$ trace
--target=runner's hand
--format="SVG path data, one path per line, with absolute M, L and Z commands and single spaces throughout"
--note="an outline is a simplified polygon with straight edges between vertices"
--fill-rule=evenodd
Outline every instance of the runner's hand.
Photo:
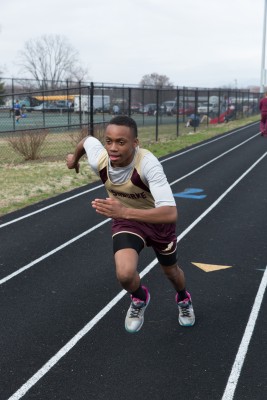
M 71 169 L 75 169 L 77 174 L 78 172 L 79 174 L 79 170 L 80 166 L 79 162 L 76 162 L 74 158 L 74 155 L 72 154 L 68 154 L 66 158 L 66 163 L 68 168 Z
M 92 203 L 92 207 L 95 208 L 96 212 L 105 216 L 109 218 L 117 219 L 120 218 L 124 218 L 126 207 L 121 204 L 118 200 L 110 198 L 106 198 L 108 199 L 95 199 Z

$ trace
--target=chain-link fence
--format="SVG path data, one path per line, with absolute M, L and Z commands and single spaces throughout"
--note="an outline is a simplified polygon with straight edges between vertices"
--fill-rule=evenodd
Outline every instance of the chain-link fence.
M 159 140 L 165 127 L 170 125 L 174 137 L 180 136 L 184 126 L 188 123 L 196 129 L 200 123 L 208 125 L 246 117 L 259 113 L 259 104 L 260 94 L 245 90 L 215 89 L 181 88 L 163 88 L 101 84 L 93 83 L 87 84 L 81 83 L 65 82 L 60 88 L 49 90 L 34 89 L 34 83 L 29 80 L 13 80 L 10 85 L 1 77 L 1 81 L 5 83 L 5 93 L 0 96 L 0 153 L 2 160 L 9 156 L 10 148 L 10 138 L 18 137 L 24 133 L 29 135 L 33 132 L 45 133 L 45 140 L 42 153 L 46 153 L 46 157 L 56 157 L 63 153 L 73 150 L 73 143 L 87 133 L 101 135 L 106 124 L 113 115 L 123 114 L 131 116 L 136 120 L 138 127 L 146 127 L 153 130 L 153 140 Z M 14 105 L 18 102 L 20 111 L 19 116 L 14 112 Z

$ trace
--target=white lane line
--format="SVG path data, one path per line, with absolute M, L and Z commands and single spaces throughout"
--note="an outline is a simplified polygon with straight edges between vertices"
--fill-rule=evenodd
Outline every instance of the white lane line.
M 223 139 L 228 137 L 229 136 L 252 126 L 256 124 L 258 124 L 258 122 L 256 123 L 254 123 L 246 127 L 242 127 L 226 134 L 225 134 L 222 136 L 217 137 L 207 142 L 203 143 L 200 144 L 194 147 L 188 149 L 180 153 L 169 157 L 161 161 L 162 163 L 171 159 L 178 157 L 187 153 L 196 150 L 194 149 L 198 149 L 207 145 Z M 259 132 L 255 135 L 255 136 L 259 135 Z
M 181 240 L 184 236 L 206 216 L 212 209 L 216 207 L 231 190 L 245 177 L 248 173 L 252 171 L 257 164 L 267 155 L 266 151 L 261 157 L 244 172 L 233 184 L 229 186 L 227 190 L 219 196 L 215 202 L 211 204 L 211 206 L 206 209 L 200 216 L 183 231 L 178 237 L 177 241 Z
M 13 273 L 2 279 L 0 279 L 0 285 L 28 269 L 34 265 L 39 262 L 58 251 L 82 237 L 96 229 L 96 228 L 109 221 L 111 219 L 109 219 L 88 230 L 60 246 L 46 254 L 35 260 L 23 267 Z M 170 186 L 171 186 L 194 173 L 200 170 L 209 164 L 213 162 L 221 157 L 246 143 L 254 138 L 256 135 L 252 137 L 251 137 L 240 144 L 230 149 L 218 156 L 206 163 L 194 170 L 182 177 L 178 179 L 171 183 L 170 182 Z
M 235 146 L 216 157 L 207 162 L 194 170 L 183 176 L 174 181 L 170 184 L 171 186 L 184 179 L 200 170 L 213 162 L 219 159 L 225 155 L 236 149 L 241 146 L 245 144 L 249 141 L 253 139 L 257 136 L 258 136 L 258 132 L 257 134 L 253 136 L 241 143 Z
M 68 241 L 49 252 L 38 258 L 21 268 L 9 275 L 5 277 L 0 280 L 0 285 L 4 284 L 5 283 L 9 280 L 25 271 L 26 270 L 32 267 L 43 260 L 59 251 L 78 240 L 86 235 L 90 233 L 98 228 L 111 220 L 112 219 L 107 219 L 105 220 L 86 231 Z
M 127 292 L 123 290 L 115 297 L 86 325 L 68 342 L 51 358 L 50 358 L 46 364 L 40 369 L 17 391 L 7 400 L 18 400 L 22 398 L 29 390 L 33 386 L 63 357 L 94 327 L 119 301 L 125 294 Z
M 51 208 L 78 197 L 103 187 L 103 183 L 91 189 L 87 190 L 75 195 L 69 197 L 65 199 L 52 204 L 30 213 L 24 215 L 15 219 L 2 224 L 0 224 L 0 228 L 2 228 L 9 225 L 13 223 L 15 223 L 23 219 L 27 218 Z M 227 134 L 211 140 L 184 151 L 178 154 L 169 157 L 161 161 L 161 163 L 163 163 L 169 160 L 174 158 L 179 157 L 187 153 L 195 150 L 204 146 L 208 145 L 217 141 L 225 138 L 241 130 L 243 130 L 247 127 L 243 127 Z M 256 137 L 259 133 L 257 133 L 257 134 L 252 137 Z M 254 125 L 257 123 L 250 125 L 249 126 L 249 127 Z
M 266 268 L 262 278 L 262 280 L 255 299 L 246 328 L 235 359 L 225 390 L 223 395 L 222 400 L 232 400 L 234 395 L 235 391 L 239 378 L 245 358 L 247 353 L 250 342 L 255 326 L 256 322 L 260 309 L 267 284 L 267 268 Z
M 83 338 L 109 311 L 113 308 L 126 293 L 124 289 L 114 298 L 87 324 L 65 345 L 24 384 L 7 400 L 18 400 L 22 398 L 48 371 L 63 357 L 77 344 L 79 340 Z M 177 239 L 177 242 L 188 234 L 212 209 L 216 207 L 223 198 L 267 155 L 267 152 L 262 156 L 238 179 L 204 212 L 179 235 Z M 140 274 L 141 278 L 147 274 L 158 262 L 155 258 Z
M 99 188 L 103 187 L 103 184 L 102 184 L 95 187 L 77 194 L 52 204 L 30 213 L 24 215 L 8 222 L 4 223 L 0 225 L 0 228 L 2 228 L 6 226 L 19 221 L 23 219 L 27 218 L 36 214 L 44 211 L 48 209 L 59 205 L 68 201 L 76 198 L 82 195 L 86 194 Z

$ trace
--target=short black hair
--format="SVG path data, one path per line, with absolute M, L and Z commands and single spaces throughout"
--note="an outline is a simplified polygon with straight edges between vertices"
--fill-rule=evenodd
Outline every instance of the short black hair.
M 131 130 L 135 138 L 139 137 L 138 136 L 138 132 L 137 125 L 135 121 L 135 120 L 128 116 L 124 116 L 124 115 L 122 116 L 117 116 L 113 118 L 109 121 L 108 125 L 115 124 L 113 125 L 125 126 L 129 127 Z

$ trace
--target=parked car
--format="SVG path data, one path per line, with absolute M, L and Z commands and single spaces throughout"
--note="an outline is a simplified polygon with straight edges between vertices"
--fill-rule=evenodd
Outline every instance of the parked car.
M 195 107 L 191 104 L 186 104 L 180 103 L 179 106 L 178 111 L 179 115 L 190 115 L 195 112 Z
M 160 107 L 160 110 L 162 114 L 172 115 L 177 113 L 176 112 L 177 106 L 176 101 L 164 101 Z
M 94 109 L 95 114 L 96 112 L 105 113 L 111 114 L 112 110 L 111 104 L 110 103 L 106 103 L 108 104 L 105 104 L 101 107 Z
M 72 108 L 69 106 L 65 104 L 60 104 L 60 102 L 54 103 L 56 102 L 44 102 L 39 105 L 32 108 L 32 111 L 52 112 L 64 112 L 71 111 Z
M 137 113 L 139 113 L 142 107 L 142 103 L 138 102 L 133 102 L 131 105 L 131 112 L 132 114 Z
M 204 114 L 217 113 L 218 111 L 218 105 L 206 102 L 205 103 L 201 103 L 198 107 L 198 110 L 197 110 L 199 114 Z
M 143 107 L 142 107 L 140 112 L 144 114 L 151 115 L 155 115 L 155 114 L 157 111 L 157 104 L 153 103 L 148 103 L 150 104 L 147 104 Z
M 50 104 L 46 102 L 44 102 L 37 106 L 35 106 L 31 109 L 34 111 L 43 111 L 47 109 L 50 109 Z
M 61 101 L 57 101 L 55 104 L 57 108 L 62 109 L 67 111 L 68 110 L 72 110 L 73 112 L 74 106 L 73 102 L 72 102 L 68 100 L 59 100 Z

